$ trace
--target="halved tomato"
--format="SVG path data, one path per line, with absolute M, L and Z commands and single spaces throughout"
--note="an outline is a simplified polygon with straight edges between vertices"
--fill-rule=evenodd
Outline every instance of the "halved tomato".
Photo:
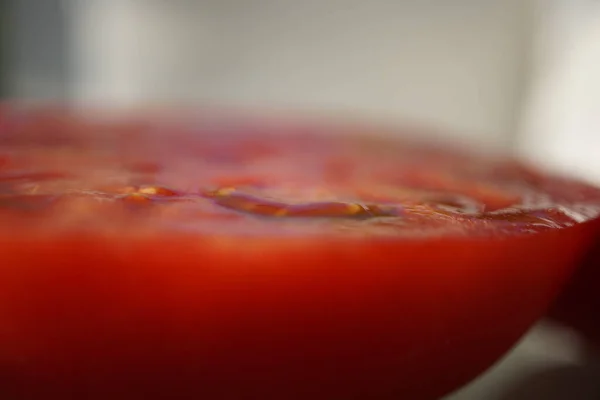
M 578 269 L 569 281 L 557 300 L 550 309 L 548 316 L 574 329 L 586 339 L 596 351 L 600 345 L 600 318 L 599 314 L 600 306 L 600 235 L 594 247 L 586 256 Z
M 598 230 L 600 192 L 583 184 L 541 174 L 504 159 L 436 149 L 403 141 L 361 136 L 354 126 L 264 123 L 257 119 L 154 118 L 109 121 L 71 113 L 5 109 L 0 122 L 0 390 L 5 398 L 32 399 L 317 399 L 434 399 L 461 385 L 491 365 L 545 312 Z M 327 134 L 347 130 L 348 136 Z

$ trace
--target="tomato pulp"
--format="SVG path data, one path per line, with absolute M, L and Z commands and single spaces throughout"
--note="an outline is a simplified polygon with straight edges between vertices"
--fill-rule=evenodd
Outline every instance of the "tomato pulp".
M 309 124 L 280 124 L 251 119 L 157 118 L 106 121 L 83 116 L 31 110 L 5 110 L 0 123 L 0 390 L 5 398 L 34 399 L 348 399 L 434 399 L 467 382 L 501 356 L 545 310 L 588 247 L 599 222 L 600 192 L 581 183 L 544 175 L 503 159 L 420 145 L 411 142 L 362 136 L 359 128 Z M 329 133 L 348 130 L 346 137 Z

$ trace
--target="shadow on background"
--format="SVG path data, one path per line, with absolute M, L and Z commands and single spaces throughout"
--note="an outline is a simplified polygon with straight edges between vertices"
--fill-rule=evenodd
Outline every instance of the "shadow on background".
M 600 400 L 600 367 L 596 365 L 582 365 L 580 366 L 567 366 L 555 367 L 532 374 L 521 378 L 513 385 L 505 390 L 504 394 L 498 397 L 498 400 Z

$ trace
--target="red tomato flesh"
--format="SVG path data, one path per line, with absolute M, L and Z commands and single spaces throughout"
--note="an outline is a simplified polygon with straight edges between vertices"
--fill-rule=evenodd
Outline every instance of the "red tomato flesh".
M 600 191 L 582 184 L 528 170 L 509 160 L 435 149 L 406 142 L 365 137 L 347 127 L 297 125 L 280 133 L 275 124 L 262 125 L 256 121 L 216 124 L 201 119 L 175 121 L 148 118 L 145 122 L 101 121 L 74 115 L 28 111 L 4 111 L 0 134 L 0 396 L 24 399 L 329 399 L 435 399 L 475 377 L 503 354 L 548 307 L 599 229 Z M 349 136 L 326 135 L 335 129 L 348 130 Z

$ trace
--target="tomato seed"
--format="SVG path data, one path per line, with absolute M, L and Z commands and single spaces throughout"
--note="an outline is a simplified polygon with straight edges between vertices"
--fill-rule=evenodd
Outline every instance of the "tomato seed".
M 303 204 L 290 204 L 268 200 L 238 192 L 235 188 L 222 188 L 208 193 L 208 197 L 212 198 L 218 205 L 238 211 L 264 216 L 283 217 L 340 218 L 338 217 L 355 218 L 367 218 L 397 216 L 398 212 L 392 207 L 384 207 L 376 205 L 364 205 L 356 203 L 336 202 L 319 202 Z
M 178 193 L 170 189 L 164 187 L 156 186 L 144 186 L 138 189 L 138 193 L 146 195 L 163 196 L 169 196 L 169 197 L 178 195 Z
M 136 204 L 146 204 L 152 202 L 152 199 L 147 196 L 143 194 L 137 193 L 132 193 L 121 197 L 121 199 L 129 203 Z

